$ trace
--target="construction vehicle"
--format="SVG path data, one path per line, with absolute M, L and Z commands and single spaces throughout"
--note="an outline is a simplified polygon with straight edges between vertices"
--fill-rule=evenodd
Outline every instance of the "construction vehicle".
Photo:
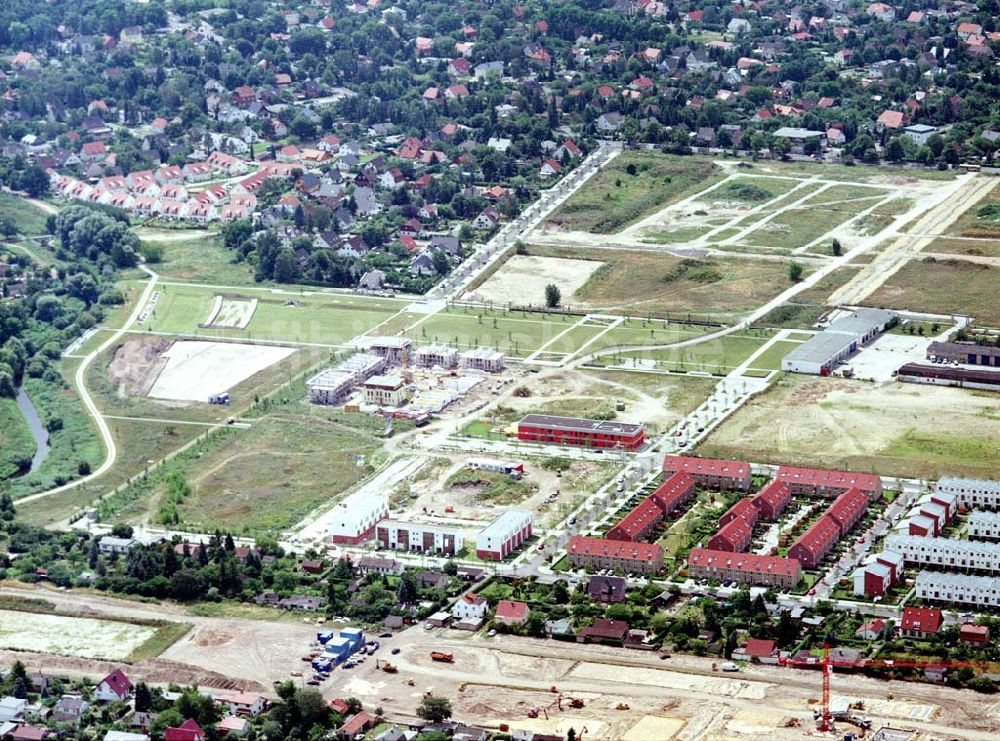
M 630 705 L 628 703 L 620 702 L 619 702 L 616 707 L 617 710 L 621 711 L 625 711 L 630 709 Z
M 384 672 L 392 674 L 397 673 L 398 671 L 397 667 L 389 661 L 380 660 L 376 659 L 376 669 L 380 669 Z
M 850 669 L 912 669 L 977 667 L 975 663 L 967 662 L 931 661 L 927 662 L 915 661 L 899 661 L 888 659 L 866 659 L 852 660 L 830 659 L 830 644 L 824 644 L 823 660 L 786 658 L 778 660 L 781 665 L 799 668 L 820 668 L 822 672 L 822 708 L 814 712 L 817 723 L 817 729 L 823 732 L 834 731 L 833 720 L 830 708 L 830 680 L 834 667 Z M 848 713 L 843 719 L 865 731 L 872 726 L 870 719 L 864 717 L 852 716 Z
M 448 652 L 430 651 L 430 657 L 432 661 L 448 663 L 453 663 L 454 658 L 452 653 Z

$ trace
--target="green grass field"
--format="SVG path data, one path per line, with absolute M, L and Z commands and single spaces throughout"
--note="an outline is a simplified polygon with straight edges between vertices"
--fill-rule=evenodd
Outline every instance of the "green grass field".
M 815 208 L 815 206 L 792 209 L 777 216 L 764 225 L 744 236 L 741 240 L 743 244 L 789 250 L 804 246 L 825 234 L 852 217 L 853 213 L 846 211 L 836 210 L 840 207 Z
M 1000 301 L 996 301 L 996 291 L 1000 281 L 1000 267 L 982 265 L 960 260 L 937 260 L 933 258 L 909 261 L 880 288 L 865 300 L 866 305 L 940 313 L 955 313 L 975 316 L 977 323 L 995 326 L 1000 325 Z
M 0 219 L 12 222 L 17 228 L 20 234 L 28 236 L 46 234 L 46 222 L 48 214 L 22 198 L 6 193 L 0 193 Z
M 699 197 L 695 200 L 709 202 L 737 202 L 757 205 L 771 199 L 777 198 L 787 193 L 797 185 L 798 181 L 790 179 L 763 177 L 759 176 L 741 176 L 717 188 L 711 192 Z
M 780 370 L 781 366 L 781 360 L 790 352 L 801 344 L 800 343 L 786 340 L 780 340 L 775 342 L 761 354 L 756 357 L 750 364 L 750 369 L 767 370 Z
M 202 337 L 218 337 L 282 341 L 328 345 L 342 344 L 370 330 L 405 306 L 401 301 L 337 294 L 285 291 L 276 292 L 268 289 L 225 291 L 207 286 L 167 285 L 162 282 L 158 286 L 160 297 L 153 312 L 145 323 L 134 325 L 139 329 Z M 222 293 L 258 299 L 257 309 L 246 328 L 242 330 L 199 327 L 208 319 L 216 296 Z
M 923 250 L 927 253 L 943 253 L 995 258 L 1000 256 L 1000 232 L 996 238 L 984 238 L 974 239 L 970 238 L 956 239 L 940 238 L 936 239 Z
M 724 176 L 709 158 L 687 157 L 640 151 L 626 151 L 598 173 L 551 216 L 548 222 L 566 229 L 605 233 L 612 233 L 670 204 L 706 188 Z M 629 174 L 630 167 L 636 174 Z
M 765 338 L 743 335 L 728 335 L 723 337 L 689 347 L 660 350 L 648 350 L 624 353 L 601 357 L 597 362 L 603 365 L 617 365 L 630 359 L 655 361 L 657 369 L 690 372 L 695 371 L 716 374 L 723 374 L 738 366 L 765 343 Z
M 977 237 L 1000 238 L 1000 190 L 995 185 L 992 190 L 977 202 L 968 207 L 948 229 L 947 234 L 954 236 Z
M 770 170 L 778 174 L 803 177 L 817 177 L 829 180 L 836 180 L 851 183 L 884 183 L 887 178 L 899 177 L 917 180 L 950 181 L 957 177 L 961 171 L 957 170 L 940 171 L 935 169 L 913 168 L 898 168 L 863 165 L 806 164 L 773 160 L 755 165 L 755 169 L 766 171 Z
M 232 259 L 235 253 L 226 249 L 219 234 L 208 230 L 191 230 L 189 237 L 185 231 L 168 231 L 165 236 L 170 239 L 157 239 L 151 238 L 143 240 L 143 249 L 149 244 L 155 244 L 162 252 L 161 261 L 150 266 L 165 280 L 185 281 L 237 286 L 246 285 L 255 285 L 252 268 L 245 263 L 234 263 Z M 144 232 L 153 237 L 158 236 L 157 232 Z M 142 236 L 144 231 L 138 228 L 137 233 Z M 188 238 L 177 239 L 183 236 Z
M 23 415 L 15 399 L 7 397 L 0 397 L 0 482 L 17 475 L 25 461 L 30 462 L 36 448 L 31 432 Z

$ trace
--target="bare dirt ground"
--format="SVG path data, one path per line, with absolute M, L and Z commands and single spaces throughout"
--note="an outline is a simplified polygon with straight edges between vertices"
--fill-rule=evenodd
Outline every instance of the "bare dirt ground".
M 492 276 L 474 291 L 468 294 L 465 298 L 498 304 L 541 305 L 545 300 L 545 289 L 548 284 L 556 284 L 565 299 L 569 299 L 603 263 L 595 261 L 521 255 L 514 255 Z
M 120 346 L 108 368 L 108 378 L 117 385 L 119 396 L 146 396 L 167 362 L 163 355 L 170 347 L 174 341 L 167 339 L 157 339 L 150 341 L 146 339 L 129 339 Z
M 165 603 L 144 603 L 76 591 L 64 592 L 49 589 L 3 586 L 0 591 L 4 595 L 39 597 L 56 604 L 59 609 L 98 617 L 143 618 L 191 623 L 194 628 L 159 656 L 130 665 L 126 670 L 131 679 L 157 683 L 197 684 L 206 687 L 231 689 L 240 688 L 256 691 L 270 690 L 272 680 L 290 678 L 290 671 L 301 670 L 303 650 L 315 636 L 313 621 L 305 622 L 273 621 L 223 617 L 204 617 L 191 615 L 181 606 Z M 99 677 L 108 673 L 118 665 L 111 662 L 41 653 L 0 651 L 0 663 L 7 664 L 19 657 L 30 668 L 75 676 Z
M 745 739 L 799 739 L 812 734 L 812 712 L 820 697 L 820 674 L 758 665 L 733 676 L 711 671 L 711 660 L 676 656 L 664 662 L 654 653 L 505 636 L 489 639 L 447 630 L 426 631 L 415 627 L 383 643 L 402 650 L 390 659 L 400 669 L 396 675 L 379 672 L 370 660 L 356 670 L 337 671 L 322 690 L 328 698 L 353 693 L 365 702 L 380 704 L 391 717 L 412 715 L 424 691 L 450 697 L 457 718 L 496 729 L 501 724 L 553 733 L 587 729 L 584 738 L 660 741 L 673 737 L 695 741 Z M 865 700 L 877 727 L 884 722 L 924 731 L 928 738 L 993 739 L 1000 728 L 996 713 L 984 712 L 978 695 L 930 685 L 878 681 L 835 673 L 832 683 L 834 694 Z M 427 655 L 431 648 L 454 653 L 454 664 L 434 664 Z M 569 708 L 565 700 L 571 696 L 584 700 L 584 708 Z M 527 718 L 531 708 L 539 709 L 538 719 Z M 562 711 L 557 704 L 560 693 L 563 697 Z M 793 719 L 800 727 L 785 727 Z

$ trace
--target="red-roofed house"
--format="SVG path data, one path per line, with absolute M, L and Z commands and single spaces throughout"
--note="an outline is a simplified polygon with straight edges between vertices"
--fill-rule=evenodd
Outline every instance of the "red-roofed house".
M 629 626 L 625 621 L 611 620 L 604 618 L 596 618 L 592 626 L 581 629 L 577 634 L 577 642 L 583 643 L 609 641 L 624 641 L 628 634 Z
M 720 551 L 699 548 L 695 548 L 690 551 L 688 558 L 688 576 L 695 579 L 733 580 L 745 584 L 793 588 L 801 580 L 801 565 L 797 559 Z
M 607 532 L 606 538 L 610 540 L 634 542 L 643 540 L 662 522 L 664 515 L 663 511 L 651 497 L 646 497 L 634 508 L 616 525 Z
M 671 514 L 684 503 L 688 500 L 695 490 L 696 482 L 695 478 L 685 473 L 679 473 L 670 476 L 650 494 L 650 498 L 656 502 L 666 516 Z
M 752 538 L 754 523 L 749 520 L 737 518 L 730 521 L 721 527 L 717 533 L 710 538 L 706 544 L 707 549 L 732 552 L 742 552 L 747 548 Z
M 662 468 L 668 474 L 683 472 L 692 475 L 698 485 L 710 488 L 724 490 L 736 489 L 745 490 L 749 489 L 750 483 L 750 463 L 733 461 L 669 455 L 664 457 Z
M 862 517 L 867 509 L 869 501 L 867 496 L 858 489 L 853 488 L 838 496 L 827 510 L 828 514 L 836 520 L 841 528 L 841 537 L 852 529 Z
M 652 574 L 661 571 L 663 566 L 663 555 L 662 548 L 655 544 L 608 540 L 602 538 L 573 535 L 567 543 L 567 554 L 571 565 L 575 568 L 600 569 L 616 569 L 626 573 Z
M 49 737 L 49 730 L 46 728 L 27 724 L 23 724 L 16 727 L 9 737 L 5 736 L 5 738 L 9 738 L 13 741 L 42 741 Z
M 133 688 L 132 682 L 128 678 L 121 669 L 116 669 L 99 682 L 94 691 L 94 696 L 97 701 L 106 702 L 125 701 L 131 696 Z
M 80 157 L 83 162 L 96 162 L 105 159 L 108 153 L 108 147 L 102 142 L 88 142 L 83 145 L 81 149 Z
M 348 712 L 349 707 L 346 701 L 341 698 L 335 698 L 329 702 L 330 708 L 335 712 L 343 716 Z
M 728 524 L 734 520 L 749 520 L 752 525 L 756 524 L 760 516 L 760 512 L 750 499 L 740 499 L 723 514 L 719 518 L 719 524 L 720 528 Z
M 174 728 L 169 727 L 164 730 L 164 741 L 204 741 L 205 737 L 205 732 L 194 719 L 187 719 L 180 727 Z
M 759 512 L 761 519 L 766 520 L 775 520 L 782 514 L 792 497 L 792 493 L 786 484 L 777 480 L 772 480 L 753 497 L 751 501 Z
M 788 550 L 788 556 L 798 560 L 806 568 L 816 568 L 835 546 L 841 536 L 841 531 L 839 523 L 827 513 L 822 516 L 800 535 Z
M 375 716 L 363 711 L 352 716 L 346 720 L 339 730 L 341 737 L 348 739 L 353 739 L 376 725 L 378 721 Z
M 557 175 L 561 172 L 561 165 L 553 159 L 548 159 L 543 162 L 539 171 L 539 175 L 544 178 L 551 177 Z
M 969 623 L 965 623 L 960 628 L 959 637 L 959 641 L 965 643 L 975 645 L 988 645 L 990 638 L 989 628 L 984 625 L 978 625 Z
M 738 648 L 733 654 L 733 658 L 739 660 L 755 660 L 760 663 L 769 664 L 778 664 L 778 656 L 775 641 L 771 640 L 755 638 L 749 638 L 744 646 Z
M 856 488 L 866 493 L 872 502 L 881 495 L 882 486 L 881 480 L 877 475 L 861 473 L 834 471 L 786 466 L 780 466 L 775 479 L 786 485 L 794 495 L 835 497 L 851 488 Z
M 926 608 L 906 606 L 900 618 L 899 631 L 900 636 L 920 639 L 928 637 L 937 633 L 942 624 L 942 614 L 940 610 L 935 608 Z
M 496 621 L 508 626 L 519 626 L 524 624 L 527 620 L 529 612 L 529 607 L 526 603 L 504 600 L 500 600 L 497 606 L 495 618 Z
M 884 110 L 878 117 L 876 121 L 877 125 L 883 128 L 894 129 L 900 129 L 907 125 L 909 120 L 909 116 L 903 112 L 890 110 Z
M 868 641 L 877 640 L 885 628 L 886 624 L 884 620 L 876 618 L 865 623 L 858 628 L 855 632 L 855 636 Z

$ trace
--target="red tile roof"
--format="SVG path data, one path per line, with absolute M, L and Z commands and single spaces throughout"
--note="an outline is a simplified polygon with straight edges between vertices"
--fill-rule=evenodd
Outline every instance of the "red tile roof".
M 652 492 L 649 498 L 655 501 L 665 513 L 670 513 L 689 497 L 695 488 L 696 482 L 692 476 L 686 473 L 677 473 L 671 476 Z
M 765 504 L 774 512 L 781 512 L 791 497 L 791 492 L 786 484 L 777 480 L 772 480 L 754 497 L 752 501 L 759 509 L 763 509 L 760 505 Z
M 131 682 L 121 669 L 117 669 L 105 677 L 99 684 L 106 683 L 111 691 L 120 697 L 126 697 L 133 687 Z
M 611 540 L 635 540 L 641 537 L 651 527 L 655 527 L 649 523 L 658 523 L 663 517 L 663 511 L 650 497 L 641 501 L 639 505 L 634 508 L 616 525 L 608 531 L 607 538 Z
M 659 545 L 654 544 L 607 540 L 602 538 L 575 535 L 570 537 L 567 546 L 567 553 L 576 554 L 636 559 L 646 561 L 657 561 L 663 551 Z
M 735 520 L 744 520 L 749 521 L 751 526 L 757 523 L 760 516 L 760 512 L 750 499 L 740 499 L 723 514 L 719 519 L 720 526 L 725 526 Z
M 527 617 L 529 609 L 527 603 L 504 600 L 500 600 L 497 605 L 496 616 L 499 619 L 513 621 L 524 621 Z
M 724 525 L 706 544 L 709 549 L 729 551 L 742 551 L 748 544 L 753 532 L 753 524 L 748 519 L 736 518 Z
M 694 548 L 689 552 L 688 561 L 688 566 L 696 565 L 717 568 L 729 568 L 748 573 L 769 574 L 777 574 L 795 576 L 800 570 L 800 565 L 795 559 L 770 556 L 762 556 L 753 554 L 735 553 L 699 548 Z
M 805 550 L 810 556 L 812 563 L 818 562 L 841 536 L 840 524 L 828 514 L 824 514 L 803 533 L 796 540 L 789 549 L 788 554 L 793 557 L 802 560 L 800 555 L 793 555 L 793 551 Z
M 751 657 L 766 658 L 771 656 L 775 648 L 775 641 L 771 640 L 755 638 L 749 638 L 746 643 L 745 648 L 745 653 Z
M 695 475 L 706 475 L 744 479 L 750 476 L 750 466 L 748 462 L 702 458 L 686 456 L 675 456 L 669 455 L 664 458 L 662 466 L 663 470 L 670 473 L 685 472 Z
M 776 480 L 788 484 L 803 484 L 811 486 L 840 487 L 846 489 L 853 487 L 869 493 L 881 490 L 881 479 L 876 475 L 872 474 L 848 472 L 786 466 L 780 466 L 776 475 Z
M 920 631 L 927 633 L 936 633 L 942 622 L 942 614 L 940 610 L 935 608 L 924 608 L 908 606 L 904 608 L 900 621 L 900 629 Z
M 867 495 L 857 488 L 852 488 L 837 497 L 828 509 L 827 514 L 835 519 L 841 527 L 845 531 L 860 514 L 867 510 L 869 501 Z

